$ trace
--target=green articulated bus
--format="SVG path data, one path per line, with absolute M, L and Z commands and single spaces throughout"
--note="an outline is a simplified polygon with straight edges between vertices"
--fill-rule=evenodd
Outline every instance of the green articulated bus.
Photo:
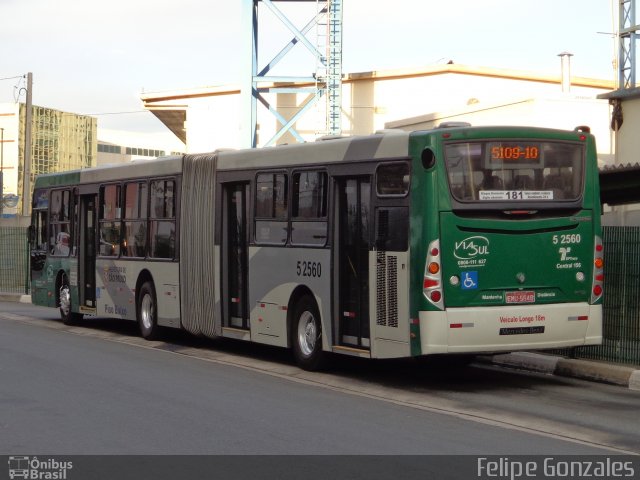
M 80 322 L 84 314 L 137 321 L 143 338 L 156 338 L 160 327 L 181 328 L 199 336 L 226 337 L 290 348 L 301 368 L 319 369 L 329 352 L 372 358 L 392 358 L 442 354 L 473 354 L 600 344 L 602 333 L 603 251 L 601 239 L 599 189 L 595 141 L 586 126 L 569 131 L 524 127 L 445 126 L 427 131 L 407 132 L 391 131 L 369 136 L 322 140 L 313 143 L 165 158 L 37 176 L 34 187 L 31 238 L 32 303 L 59 308 L 64 323 Z

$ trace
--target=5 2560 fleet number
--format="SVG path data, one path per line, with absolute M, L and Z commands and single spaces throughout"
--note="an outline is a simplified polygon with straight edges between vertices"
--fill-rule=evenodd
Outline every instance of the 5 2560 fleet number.
M 318 278 L 321 277 L 322 271 L 322 267 L 320 262 L 306 261 L 297 261 L 296 272 L 298 276 Z

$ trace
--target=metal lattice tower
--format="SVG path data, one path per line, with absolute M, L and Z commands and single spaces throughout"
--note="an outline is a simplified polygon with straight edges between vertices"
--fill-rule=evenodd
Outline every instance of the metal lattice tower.
M 251 59 L 250 72 L 245 72 L 242 90 L 242 107 L 244 111 L 242 127 L 243 132 L 242 145 L 249 147 L 257 147 L 257 105 L 259 101 L 277 120 L 280 127 L 274 136 L 266 142 L 265 146 L 273 145 L 282 135 L 288 132 L 299 142 L 304 142 L 302 136 L 295 130 L 294 125 L 300 118 L 323 98 L 326 102 L 326 127 L 323 133 L 339 135 L 341 131 L 342 44 L 342 0 L 243 0 L 245 36 L 245 49 Z M 259 31 L 259 4 L 268 10 L 293 34 L 293 38 L 264 66 L 260 68 L 258 64 Z M 280 76 L 270 75 L 271 70 L 285 58 L 297 44 L 301 44 L 315 59 L 315 72 L 310 76 Z M 285 119 L 263 94 L 268 93 L 284 93 L 307 94 L 307 99 L 290 119 Z M 283 10 L 277 7 L 276 3 L 291 3 L 295 1 L 316 4 L 312 17 L 302 28 L 296 27 Z M 306 35 L 315 27 L 316 36 L 313 42 Z
M 619 88 L 623 89 L 636 88 L 636 40 L 638 36 L 638 30 L 640 30 L 640 26 L 636 24 L 636 0 L 619 0 L 619 63 L 618 67 L 619 73 Z

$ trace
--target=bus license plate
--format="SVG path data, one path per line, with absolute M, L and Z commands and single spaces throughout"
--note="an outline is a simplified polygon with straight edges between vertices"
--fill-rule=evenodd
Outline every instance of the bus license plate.
M 514 303 L 535 303 L 535 291 L 513 291 L 511 292 L 505 292 L 505 302 L 513 304 Z

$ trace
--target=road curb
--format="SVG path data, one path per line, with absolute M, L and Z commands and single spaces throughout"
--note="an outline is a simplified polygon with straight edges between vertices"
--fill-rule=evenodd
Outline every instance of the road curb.
M 500 366 L 527 370 L 547 374 L 576 378 L 626 387 L 632 390 L 640 391 L 640 369 L 632 367 L 588 360 L 570 359 L 554 355 L 526 352 L 516 352 L 505 354 L 479 356 L 475 357 L 481 362 Z M 0 293 L 0 301 L 26 303 L 31 303 L 31 296 L 17 293 Z
M 496 365 L 517 368 L 566 377 L 578 378 L 593 381 L 623 386 L 633 390 L 640 390 L 640 370 L 632 367 L 588 360 L 572 359 L 551 355 L 526 352 L 518 352 L 516 353 L 502 354 L 483 358 Z
M 31 295 L 27 295 L 18 293 L 0 293 L 0 301 L 8 302 L 27 303 L 31 303 Z

